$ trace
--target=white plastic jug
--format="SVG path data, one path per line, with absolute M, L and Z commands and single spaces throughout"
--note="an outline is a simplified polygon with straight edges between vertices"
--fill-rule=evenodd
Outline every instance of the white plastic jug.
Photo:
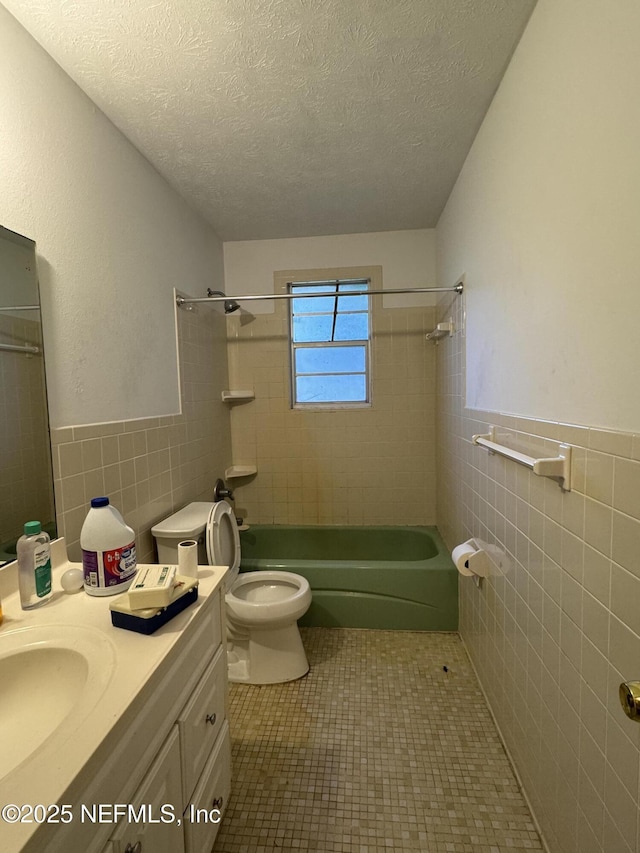
M 82 558 L 85 590 L 89 595 L 102 596 L 117 594 L 126 590 L 132 581 L 137 569 L 135 540 L 133 529 L 127 525 L 118 510 L 109 504 L 109 497 L 98 497 L 91 500 L 91 506 L 81 530 L 80 543 L 82 550 Z

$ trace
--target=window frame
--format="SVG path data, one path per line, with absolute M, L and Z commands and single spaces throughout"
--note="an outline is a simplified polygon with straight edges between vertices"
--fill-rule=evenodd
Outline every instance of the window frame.
M 337 311 L 337 304 L 341 295 L 348 296 L 349 291 L 339 291 L 339 285 L 362 285 L 361 289 L 371 290 L 371 278 L 359 278 L 301 281 L 287 282 L 287 292 L 293 295 L 296 287 L 326 286 L 336 286 L 335 294 L 327 291 L 326 296 L 331 297 L 335 295 L 335 306 L 333 312 L 303 312 L 295 314 L 293 308 L 294 298 L 287 300 L 289 304 L 290 372 L 290 404 L 292 409 L 308 410 L 313 409 L 326 410 L 368 408 L 372 406 L 371 393 L 371 345 L 373 320 L 372 315 L 372 302 L 371 293 L 367 294 L 367 310 L 349 311 Z M 294 316 L 301 316 L 346 315 L 366 312 L 368 332 L 366 339 L 355 339 L 335 341 L 294 342 Z M 300 402 L 296 399 L 297 377 L 307 375 L 358 375 L 362 373 L 365 378 L 366 399 L 355 401 Z M 332 348 L 357 347 L 364 349 L 365 366 L 363 371 L 328 371 L 322 374 L 309 374 L 296 371 L 296 349 Z M 298 298 L 304 298 L 305 293 L 301 293 Z

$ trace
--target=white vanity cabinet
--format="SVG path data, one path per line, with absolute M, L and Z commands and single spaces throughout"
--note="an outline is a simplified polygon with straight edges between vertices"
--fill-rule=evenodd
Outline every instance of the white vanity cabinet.
M 227 720 L 228 694 L 223 595 L 219 586 L 204 599 L 136 698 L 107 739 L 86 764 L 63 800 L 73 806 L 74 821 L 62 827 L 42 827 L 24 848 L 25 852 L 67 853 L 71 850 L 87 853 L 210 853 L 219 827 L 219 823 L 229 798 L 231 767 L 229 726 Z M 81 812 L 98 804 L 131 806 L 132 821 L 119 812 L 112 821 L 80 821 Z M 153 635 L 136 641 L 141 654 L 154 642 Z M 163 822 L 162 817 L 170 812 L 166 807 L 173 807 L 175 822 Z M 152 819 L 138 819 L 142 805 Z
M 186 810 L 185 833 L 186 853 L 209 853 L 219 828 L 219 823 L 212 823 L 211 818 L 218 821 L 218 814 L 222 816 L 228 802 L 231 784 L 231 743 L 228 724 L 225 720 L 221 733 L 211 754 L 208 759 L 190 802 Z M 195 819 L 189 818 L 192 813 Z
M 167 804 L 173 804 L 178 817 L 181 813 L 180 752 L 178 729 L 174 727 L 132 800 L 131 805 L 137 814 L 149 808 L 156 822 L 131 822 L 124 820 L 118 825 L 108 848 L 111 853 L 151 853 L 184 853 L 183 828 L 177 822 L 169 823 L 164 822 L 162 808 Z
M 195 661 L 192 654 L 177 663 L 196 671 L 204 669 L 196 685 L 183 693 L 184 704 L 169 735 L 133 798 L 132 805 L 136 812 L 142 805 L 151 809 L 154 817 L 160 823 L 144 822 L 138 824 L 123 820 L 110 839 L 109 853 L 210 853 L 230 791 L 231 753 L 227 708 L 228 687 L 226 649 L 224 642 L 224 604 L 218 592 L 209 627 L 213 629 L 213 640 L 204 658 Z M 171 804 L 177 819 L 175 823 L 162 823 L 162 805 Z
M 217 834 L 220 819 L 229 797 L 230 787 L 231 746 L 227 717 L 227 698 L 228 686 L 226 648 L 221 645 L 178 719 L 180 735 L 182 766 L 182 790 L 185 807 L 185 836 L 187 853 L 209 853 L 211 845 Z
M 226 717 L 227 671 L 226 651 L 221 645 L 183 710 L 178 719 L 182 757 L 182 791 L 185 805 L 189 802 L 209 756 L 221 731 Z

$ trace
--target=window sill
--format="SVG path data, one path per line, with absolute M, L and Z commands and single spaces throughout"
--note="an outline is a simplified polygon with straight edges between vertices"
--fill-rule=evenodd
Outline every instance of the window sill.
M 296 403 L 291 406 L 292 410 L 297 410 L 301 411 L 312 410 L 318 411 L 337 410 L 367 409 L 372 407 L 372 402 L 329 402 L 327 403 Z

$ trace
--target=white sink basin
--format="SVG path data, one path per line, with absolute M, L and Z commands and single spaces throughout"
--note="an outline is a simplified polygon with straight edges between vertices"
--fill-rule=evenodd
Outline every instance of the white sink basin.
M 1 778 L 46 746 L 49 736 L 56 732 L 58 744 L 85 723 L 108 685 L 115 667 L 114 648 L 105 636 L 93 629 L 77 626 L 45 625 L 0 632 L 0 754 Z

